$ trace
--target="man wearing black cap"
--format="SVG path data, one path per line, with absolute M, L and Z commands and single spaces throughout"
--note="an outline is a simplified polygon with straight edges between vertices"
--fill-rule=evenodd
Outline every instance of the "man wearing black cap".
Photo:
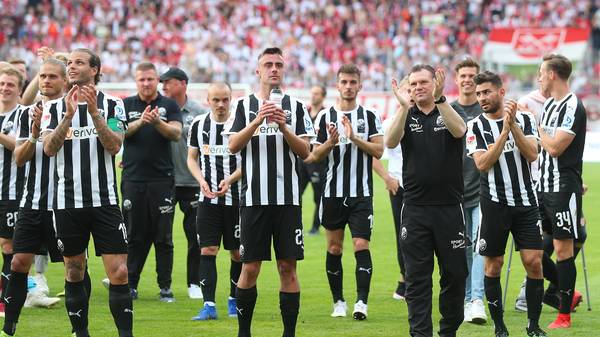
M 128 231 L 128 262 L 129 276 L 132 298 L 137 299 L 137 287 L 144 264 L 152 244 L 155 246 L 157 279 L 160 290 L 160 300 L 164 302 L 174 302 L 174 297 L 170 288 L 173 263 L 173 252 L 172 229 L 174 210 L 173 198 L 174 188 L 174 170 L 171 152 L 171 142 L 177 142 L 181 137 L 182 122 L 180 109 L 175 101 L 162 95 L 158 91 L 159 78 L 155 66 L 148 62 L 142 62 L 136 68 L 135 77 L 138 93 L 123 100 L 127 116 L 128 128 L 124 142 L 122 181 L 121 188 L 123 200 L 123 213 Z
M 207 112 L 199 103 L 189 98 L 186 94 L 187 90 L 188 78 L 184 71 L 176 67 L 172 67 L 161 76 L 160 80 L 163 84 L 164 95 L 176 101 L 180 108 L 183 125 L 182 136 L 178 142 L 171 143 L 175 177 L 175 193 L 173 204 L 179 203 L 180 209 L 184 215 L 183 222 L 183 228 L 188 242 L 187 261 L 187 274 L 188 296 L 192 299 L 199 299 L 203 297 L 199 282 L 199 267 L 200 252 L 196 236 L 195 221 L 198 199 L 199 187 L 196 181 L 187 168 L 187 149 L 186 136 L 194 118 Z

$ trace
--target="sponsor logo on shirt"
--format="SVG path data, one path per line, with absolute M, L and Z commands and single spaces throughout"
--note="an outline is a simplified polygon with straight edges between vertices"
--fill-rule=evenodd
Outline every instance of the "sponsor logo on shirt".
M 216 156 L 228 156 L 232 154 L 226 145 L 210 145 L 206 144 L 202 146 L 202 153 L 203 155 Z
M 411 117 L 411 123 L 409 123 L 409 127 L 411 132 L 420 133 L 424 132 L 423 131 L 423 127 L 418 118 L 414 117 Z
M 253 135 L 253 136 L 268 135 L 276 135 L 281 134 L 279 130 L 279 126 L 275 124 L 267 124 L 263 123 L 256 129 Z
M 129 119 L 135 120 L 136 119 L 140 119 L 142 115 L 142 113 L 138 111 L 131 111 L 128 113 Z
M 83 139 L 96 138 L 97 136 L 97 131 L 95 127 L 93 126 L 86 126 L 84 127 L 71 127 L 68 131 L 66 136 L 65 139 L 75 140 L 78 139 Z

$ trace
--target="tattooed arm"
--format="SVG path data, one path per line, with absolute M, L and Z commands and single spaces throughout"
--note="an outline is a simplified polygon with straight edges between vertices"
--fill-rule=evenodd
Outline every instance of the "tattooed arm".
M 93 86 L 84 86 L 81 90 L 82 96 L 87 103 L 88 112 L 92 118 L 99 139 L 104 148 L 112 155 L 116 155 L 120 149 L 124 138 L 123 134 L 112 131 L 108 126 L 106 121 L 97 108 L 97 92 Z

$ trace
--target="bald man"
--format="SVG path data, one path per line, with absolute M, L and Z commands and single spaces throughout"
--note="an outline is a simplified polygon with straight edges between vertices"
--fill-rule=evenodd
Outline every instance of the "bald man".
M 210 113 L 196 117 L 192 123 L 188 136 L 188 155 L 187 164 L 190 171 L 200 186 L 200 192 L 196 226 L 200 251 L 199 279 L 204 297 L 204 305 L 193 319 L 199 321 L 217 319 L 217 314 L 215 302 L 216 283 L 217 279 L 216 258 L 222 238 L 224 248 L 230 251 L 231 262 L 230 273 L 230 293 L 227 304 L 229 317 L 237 317 L 235 294 L 237 282 L 241 271 L 241 265 L 239 251 L 240 242 L 239 211 L 239 196 L 240 186 L 238 181 L 242 173 L 239 168 L 237 156 L 231 153 L 228 148 L 228 138 L 223 135 L 225 125 L 230 115 L 231 89 L 227 83 L 214 83 L 209 86 L 207 99 L 210 109 Z

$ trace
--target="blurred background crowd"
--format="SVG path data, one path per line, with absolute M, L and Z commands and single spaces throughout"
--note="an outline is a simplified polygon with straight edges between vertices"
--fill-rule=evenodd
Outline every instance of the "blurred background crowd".
M 600 71 L 600 13 L 598 0 L 501 1 L 497 0 L 396 0 L 392 1 L 310 0 L 251 0 L 245 1 L 179 0 L 0 0 L 2 14 L 0 21 L 0 60 L 16 56 L 29 62 L 35 61 L 37 47 L 48 45 L 60 52 L 83 46 L 100 51 L 103 64 L 103 82 L 132 81 L 133 68 L 142 60 L 151 60 L 161 71 L 172 65 L 178 65 L 189 73 L 192 82 L 228 81 L 234 83 L 255 83 L 254 69 L 258 52 L 267 45 L 280 45 L 286 50 L 288 65 L 286 85 L 296 87 L 308 87 L 314 84 L 332 85 L 335 81 L 335 72 L 342 63 L 357 63 L 364 73 L 364 87 L 370 90 L 386 90 L 392 77 L 402 77 L 413 64 L 423 62 L 450 67 L 467 54 L 479 60 L 489 31 L 495 27 L 586 27 L 591 29 L 590 51 L 577 75 L 584 79 L 579 87 L 583 90 L 598 90 L 591 84 Z M 524 90 L 534 87 L 535 75 L 525 79 L 507 79 L 519 82 L 514 84 Z

